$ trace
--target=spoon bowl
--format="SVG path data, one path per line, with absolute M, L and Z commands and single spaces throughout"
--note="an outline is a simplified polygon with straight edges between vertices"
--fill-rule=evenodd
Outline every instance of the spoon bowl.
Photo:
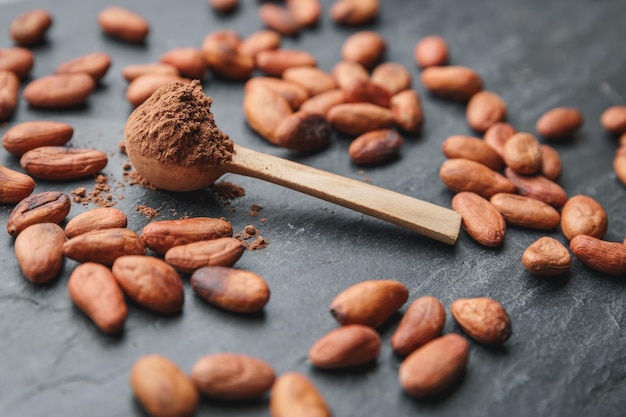
M 184 166 L 173 163 L 165 163 L 148 156 L 143 155 L 140 149 L 135 149 L 131 142 L 126 141 L 126 152 L 132 164 L 140 175 L 147 180 L 153 185 L 159 188 L 170 191 L 183 192 L 198 190 L 206 187 L 213 183 L 225 173 L 224 167 L 220 165 L 208 166 Z

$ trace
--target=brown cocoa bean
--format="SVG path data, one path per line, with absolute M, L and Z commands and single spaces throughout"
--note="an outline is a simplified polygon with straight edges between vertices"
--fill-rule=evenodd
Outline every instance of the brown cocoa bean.
M 338 24 L 348 26 L 361 26 L 371 22 L 378 16 L 380 7 L 379 0 L 336 0 L 330 10 L 331 19 Z
M 88 97 L 95 88 L 96 84 L 93 78 L 85 73 L 74 73 L 70 74 L 57 74 L 42 77 L 31 82 L 26 86 L 23 92 L 23 97 L 31 106 L 40 108 L 51 109 L 61 109 L 75 107 L 84 104 Z
M 309 359 L 315 367 L 325 369 L 338 369 L 347 368 L 364 365 L 374 360 L 380 354 L 381 342 L 380 337 L 376 331 L 370 327 L 357 324 L 353 324 L 334 329 L 319 339 L 311 348 L 309 352 Z
M 14 113 L 17 106 L 18 101 L 20 81 L 18 77 L 14 72 L 6 70 L 0 70 L 0 121 L 8 120 Z
M 326 116 L 331 108 L 339 104 L 345 103 L 345 92 L 340 89 L 333 89 L 309 98 L 300 106 L 300 110 L 312 113 L 317 113 Z
M 71 202 L 68 195 L 60 192 L 40 192 L 42 193 L 33 194 L 21 200 L 13 209 L 9 215 L 7 223 L 7 230 L 10 235 L 15 237 L 28 226 L 39 223 L 53 223 L 57 224 L 64 220 L 71 208 Z
M 203 43 L 203 49 L 205 44 L 221 44 L 227 47 L 232 50 L 237 50 L 241 43 L 242 43 L 242 39 L 240 35 L 236 30 L 230 29 L 223 29 L 221 30 L 217 30 L 210 33 L 204 38 Z
M 369 103 L 347 103 L 337 105 L 330 109 L 327 116 L 328 120 L 334 128 L 349 135 L 357 136 L 370 131 L 388 128 L 392 127 L 394 123 L 393 114 L 389 109 Z
M 237 54 L 247 56 L 254 58 L 260 51 L 267 50 L 274 50 L 279 48 L 281 44 L 281 37 L 277 32 L 270 30 L 262 30 L 255 32 L 244 39 L 243 39 L 237 47 Z
M 468 191 L 473 192 L 485 198 L 489 198 L 496 193 L 515 193 L 517 188 L 511 181 L 497 172 L 482 164 L 468 159 L 460 158 L 453 158 L 445 161 L 442 165 L 439 172 L 440 179 L 451 191 L 455 192 Z
M 287 118 L 293 114 L 293 111 L 286 99 L 278 93 L 261 85 L 257 85 L 248 88 L 245 94 L 243 104 L 244 113 L 248 124 L 251 128 L 270 143 L 278 145 L 275 133 L 278 128 Z
M 496 151 L 492 148 L 483 140 L 469 136 L 461 135 L 455 135 L 446 139 L 442 144 L 442 153 L 448 158 L 462 158 L 474 161 L 482 164 L 495 171 L 499 171 L 503 166 L 503 161 Z
M 305 66 L 303 67 L 293 67 L 285 70 L 282 75 L 283 79 L 300 85 L 306 89 L 309 96 L 314 96 L 327 91 L 337 88 L 337 85 L 334 77 L 328 73 L 318 68 L 314 67 Z
M 394 120 L 398 127 L 404 131 L 410 133 L 417 133 L 421 128 L 424 120 L 421 102 L 419 94 L 414 90 L 406 90 L 392 96 L 390 104 Z
M 325 116 L 318 113 L 312 113 L 301 110 L 287 117 L 278 126 L 274 133 L 274 137 L 276 144 L 287 149 L 298 152 L 307 153 L 321 150 L 329 146 L 332 129 Z
M 540 136 L 547 140 L 556 140 L 570 137 L 580 129 L 584 123 L 584 118 L 582 114 L 578 109 L 562 107 L 557 107 L 546 112 L 539 118 L 536 124 L 536 129 Z
M 137 233 L 131 230 L 123 228 L 110 228 L 86 232 L 71 238 L 63 246 L 63 255 L 78 262 L 93 262 L 111 266 L 117 258 L 126 255 L 145 255 L 146 249 L 144 242 Z
M 504 162 L 513 170 L 517 173 L 525 175 L 531 175 L 536 174 L 541 170 L 542 164 L 542 154 L 539 142 L 534 136 L 528 133 L 521 132 L 515 134 L 508 139 L 504 147 L 503 156 Z
M 272 3 L 262 3 L 258 9 L 259 17 L 266 27 L 283 35 L 289 36 L 293 36 L 299 33 L 301 29 L 301 26 L 290 11 L 290 10 L 285 7 Z
M 435 35 L 431 35 L 423 38 L 418 41 L 414 49 L 414 60 L 419 67 L 424 68 L 435 66 L 441 66 L 446 65 L 448 61 L 449 49 L 446 40 L 440 36 Z
M 184 300 L 184 291 L 182 281 L 179 275 L 172 267 L 162 260 L 154 257 L 139 255 L 123 255 L 114 260 L 112 272 L 119 286 L 126 295 L 138 304 L 156 312 L 167 314 L 174 314 L 182 311 Z
M 156 90 L 173 82 L 178 82 L 189 83 L 190 80 L 179 76 L 165 73 L 160 73 L 149 73 L 139 76 L 129 83 L 126 92 L 126 97 L 128 101 L 132 106 L 137 107 L 150 97 Z
M 241 313 L 252 313 L 260 311 L 269 302 L 270 291 L 264 279 L 252 272 L 226 267 L 210 266 L 198 269 L 191 275 L 191 284 L 194 291 L 204 300 L 211 304 L 229 311 Z
M 605 241 L 592 236 L 584 235 L 576 235 L 570 242 L 570 248 L 576 257 L 584 264 L 590 268 L 611 275 L 621 275 L 626 274 L 626 245 L 622 243 Z
M 475 94 L 482 90 L 483 84 L 482 80 L 478 74 L 471 68 L 460 66 L 445 66 L 441 67 L 429 67 L 423 70 L 421 74 L 421 80 L 424 86 L 433 94 L 442 98 L 450 100 L 463 102 L 467 101 Z
M 292 110 L 297 111 L 301 106 L 309 97 L 309 95 L 306 89 L 300 85 L 289 81 L 268 77 L 254 77 L 246 82 L 244 89 L 246 95 L 250 90 L 260 86 L 269 89 L 283 97 L 288 103 Z
M 173 48 L 160 56 L 159 63 L 171 65 L 177 68 L 181 76 L 192 79 L 202 79 L 206 71 L 206 64 L 201 50 L 191 47 Z
M 305 27 L 313 26 L 317 24 L 322 13 L 322 8 L 319 0 L 287 0 L 286 5 L 290 13 L 298 24 Z
M 216 75 L 223 78 L 233 80 L 243 80 L 249 78 L 255 68 L 254 56 L 240 53 L 239 46 L 243 43 L 238 33 L 232 30 L 221 30 L 212 33 L 206 36 L 203 41 L 201 49 L 202 56 L 208 68 Z
M 347 103 L 371 103 L 381 107 L 389 108 L 391 101 L 391 94 L 383 87 L 368 80 L 357 79 L 352 82 L 345 87 L 344 86 L 345 99 Z
M 141 64 L 129 65 L 124 67 L 122 75 L 126 81 L 130 82 L 139 77 L 146 74 L 165 74 L 169 75 L 176 76 L 180 75 L 178 69 L 172 65 L 159 63 L 149 63 L 145 64 Z
M 141 233 L 142 238 L 148 247 L 159 254 L 163 254 L 173 247 L 199 241 L 216 239 L 223 237 L 232 237 L 232 225 L 223 219 L 204 217 L 191 218 L 172 220 L 155 221 L 148 224 L 144 227 Z
M 557 240 L 548 236 L 544 236 L 532 243 L 523 253 L 522 258 L 522 262 L 525 268 L 531 273 L 538 276 L 554 276 L 563 274 L 570 269 L 572 260 L 568 250 Z
M 9 47 L 5 48 L 0 48 L 0 72 L 5 70 L 13 72 L 19 79 L 24 79 L 31 71 L 34 65 L 34 55 L 29 49 L 21 47 Z
M 57 276 L 63 264 L 62 246 L 66 239 L 65 233 L 61 227 L 54 223 L 39 223 L 27 227 L 16 237 L 14 246 L 15 254 L 22 272 L 26 279 L 37 284 L 43 284 L 48 282 Z
M 282 49 L 259 51 L 256 56 L 256 64 L 257 68 L 269 75 L 280 77 L 287 68 L 303 66 L 308 66 L 315 67 L 317 62 L 314 56 L 308 52 L 301 50 L 280 48 Z
M 151 417 L 189 417 L 195 414 L 199 400 L 199 394 L 192 381 L 172 362 L 166 358 L 158 355 L 149 355 L 141 358 L 135 362 L 130 374 L 130 384 L 133 392 L 138 401 Z
M 466 112 L 466 118 L 469 125 L 473 130 L 483 133 L 490 127 L 496 123 L 501 121 L 506 117 L 507 111 L 506 102 L 498 95 L 490 91 L 480 91 L 471 97 L 467 105 Z
M 600 120 L 602 125 L 605 129 L 611 133 L 616 134 L 621 134 L 626 133 L 626 105 L 618 105 L 607 108 L 602 114 Z
M 502 157 L 504 153 L 504 147 L 506 143 L 516 132 L 515 128 L 511 125 L 503 122 L 499 122 L 491 126 L 485 133 L 482 139 L 490 146 Z
M 556 208 L 562 207 L 567 200 L 567 194 L 563 188 L 553 181 L 541 175 L 527 176 L 518 174 L 508 166 L 505 170 L 505 175 L 517 188 L 519 194 L 539 200 L 551 205 Z
M 491 204 L 502 214 L 507 223 L 517 226 L 540 230 L 551 230 L 557 227 L 561 219 L 558 211 L 547 203 L 532 198 L 514 194 L 499 193 L 492 196 L 490 199 Z
M 424 296 L 415 300 L 409 307 L 405 313 L 391 339 L 391 344 L 393 349 L 398 355 L 405 356 L 432 340 L 440 336 L 444 326 L 446 316 L 444 307 L 440 301 L 436 298 L 431 296 Z
M 97 82 L 101 80 L 109 70 L 111 63 L 111 58 L 108 54 L 101 52 L 97 52 L 80 56 L 69 61 L 64 62 L 58 66 L 55 71 L 56 74 L 61 74 L 78 73 L 83 72 L 89 75 Z
M 601 239 L 607 231 L 608 227 L 608 217 L 606 212 L 602 206 L 596 200 L 589 196 L 583 195 L 577 195 L 569 198 L 562 208 L 561 217 L 561 229 L 566 238 L 570 240 L 577 235 L 588 235 Z
M 25 171 L 34 177 L 49 181 L 61 181 L 81 178 L 93 175 L 99 172 L 107 165 L 108 161 L 106 153 L 92 149 L 74 148 L 59 146 L 44 146 L 30 150 L 23 154 L 20 160 L 20 164 Z
M 402 92 L 411 88 L 412 79 L 411 74 L 405 66 L 399 63 L 393 62 L 385 62 L 375 67 L 371 75 L 371 81 L 383 87 L 392 95 Z
M 149 23 L 140 15 L 128 9 L 117 6 L 113 6 L 103 9 L 98 15 L 98 23 L 102 31 L 107 35 L 122 41 L 133 43 L 143 43 L 149 33 L 150 29 Z
M 345 61 L 341 61 L 335 65 L 332 70 L 332 74 L 335 79 L 337 84 L 341 90 L 345 88 L 356 80 L 369 80 L 369 75 L 367 69 L 362 65 L 357 62 Z
M 110 207 L 103 207 L 86 211 L 76 216 L 67 222 L 65 229 L 66 235 L 70 238 L 77 236 L 84 233 L 99 230 L 115 228 L 126 228 L 127 224 L 127 217 L 121 210 Z
M 321 394 L 310 380 L 302 374 L 295 372 L 288 372 L 277 378 L 272 388 L 269 407 L 272 417 L 291 417 L 295 416 L 306 417 L 331 417 L 331 412 L 326 402 Z
M 368 280 L 350 286 L 335 297 L 329 308 L 332 316 L 343 326 L 351 324 L 360 324 L 372 327 L 378 327 L 403 305 L 408 300 L 408 289 L 401 283 L 394 280 Z
M 200 268 L 206 266 L 232 266 L 239 260 L 245 249 L 243 242 L 235 238 L 229 237 L 223 237 L 212 240 L 195 242 L 183 245 L 173 247 L 165 253 L 164 260 L 169 264 L 181 272 L 186 273 L 191 273 Z
M 613 167 L 617 177 L 623 185 L 626 185 L 626 146 L 621 146 L 616 152 L 613 163 Z
M 88 262 L 77 266 L 71 274 L 68 283 L 68 290 L 71 298 L 75 305 L 89 317 L 99 329 L 106 333 L 117 333 L 122 330 L 127 316 L 127 306 L 122 292 L 109 268 L 99 264 Z
M 419 398 L 433 396 L 441 393 L 448 389 L 459 381 L 465 370 L 469 357 L 469 345 L 465 338 L 457 334 L 448 334 L 431 341 L 411 353 L 401 364 L 399 370 L 399 382 L 403 389 L 412 396 Z
M 487 297 L 482 297 L 478 298 L 470 298 L 458 299 L 451 304 L 451 313 L 455 320 L 470 337 L 480 343 L 488 345 L 502 345 L 512 334 L 510 317 L 502 305 L 495 300 Z
M 379 33 L 372 31 L 359 31 L 349 36 L 342 45 L 341 54 L 344 61 L 352 62 L 356 62 L 367 68 L 372 68 L 381 60 L 387 47 L 386 41 Z
M 33 46 L 42 42 L 43 42 L 47 32 L 52 25 L 53 21 L 51 14 L 47 10 L 41 9 L 34 9 L 20 15 L 13 20 L 10 25 L 9 30 L 11 38 L 20 46 Z
M 210 0 L 209 3 L 213 10 L 219 13 L 228 13 L 232 12 L 239 7 L 239 0 Z
M 395 130 L 389 129 L 381 129 L 368 132 L 354 139 L 351 143 L 348 150 L 349 155 L 353 162 L 360 165 L 369 165 L 387 161 L 397 157 L 403 144 L 403 139 Z
M 460 192 L 452 198 L 452 208 L 462 216 L 462 225 L 472 239 L 482 245 L 489 247 L 496 247 L 502 244 L 506 231 L 506 224 L 505 220 L 498 210 L 486 199 L 475 193 L 471 192 Z
M 257 398 L 270 390 L 276 378 L 273 369 L 266 362 L 250 356 L 228 353 L 220 353 L 206 356 L 198 360 L 194 365 L 191 372 L 191 378 L 198 390 L 209 397 L 222 400 L 247 400 Z
M 7 151 L 15 156 L 20 157 L 27 151 L 43 146 L 61 146 L 67 143 L 73 137 L 73 127 L 68 124 L 50 121 L 31 121 L 29 122 L 24 122 L 14 126 L 5 133 L 2 139 L 2 144 Z
M 16 203 L 29 196 L 35 190 L 35 181 L 29 176 L 20 172 L 1 166 L 0 167 L 0 203 L 4 204 L 9 203 Z
M 562 165 L 560 157 L 557 151 L 553 148 L 551 146 L 542 144 L 540 147 L 542 155 L 542 164 L 540 173 L 547 178 L 554 181 L 560 176 L 562 169 Z

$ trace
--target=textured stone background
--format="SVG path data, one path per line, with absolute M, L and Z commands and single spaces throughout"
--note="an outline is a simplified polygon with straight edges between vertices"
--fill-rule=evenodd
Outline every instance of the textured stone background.
M 295 370 L 308 375 L 321 390 L 336 416 L 410 416 L 522 416 L 623 415 L 626 404 L 624 280 L 595 273 L 575 260 L 569 277 L 552 283 L 530 276 L 520 262 L 521 253 L 542 233 L 510 227 L 503 247 L 492 251 L 476 244 L 462 231 L 455 247 L 446 246 L 328 203 L 249 178 L 228 175 L 223 178 L 244 187 L 247 195 L 226 206 L 208 190 L 182 195 L 127 186 L 112 191 L 133 230 L 139 231 L 149 220 L 134 210 L 139 203 L 159 210 L 161 220 L 184 215 L 226 217 L 237 231 L 252 223 L 271 244 L 264 250 L 245 253 L 237 266 L 258 273 L 268 281 L 273 295 L 264 312 L 251 317 L 231 314 L 206 305 L 194 295 L 185 276 L 186 303 L 181 316 L 163 317 L 131 304 L 125 331 L 119 338 L 103 335 L 72 304 L 65 285 L 75 263 L 68 260 L 60 277 L 48 286 L 33 286 L 22 277 L 13 253 L 13 239 L 6 234 L 0 241 L 0 416 L 76 416 L 107 417 L 143 415 L 129 390 L 128 373 L 135 360 L 148 353 L 162 353 L 188 372 L 202 355 L 226 351 L 250 354 L 268 361 L 278 373 Z M 577 106 L 586 116 L 586 125 L 573 140 L 555 145 L 565 165 L 560 183 L 570 195 L 587 194 L 598 200 L 609 213 L 610 225 L 606 239 L 621 242 L 626 234 L 625 189 L 616 179 L 611 165 L 617 141 L 600 127 L 599 116 L 607 106 L 626 103 L 625 2 L 577 0 L 385 1 L 378 22 L 365 28 L 379 31 L 388 40 L 387 60 L 400 62 L 411 68 L 415 87 L 422 95 L 426 121 L 421 136 L 407 139 L 399 161 L 365 170 L 350 163 L 347 153 L 349 138 L 336 135 L 330 148 L 313 156 L 298 156 L 265 143 L 246 126 L 241 108 L 243 85 L 207 78 L 204 91 L 215 99 L 213 109 L 218 123 L 238 144 L 334 172 L 449 207 L 452 195 L 438 179 L 441 141 L 453 134 L 473 134 L 465 123 L 463 106 L 436 99 L 425 92 L 412 59 L 413 46 L 420 37 L 437 32 L 450 42 L 452 63 L 470 66 L 480 73 L 487 89 L 500 93 L 509 106 L 509 121 L 521 131 L 533 132 L 536 119 L 553 106 Z M 417 401 L 403 394 L 396 380 L 399 361 L 388 344 L 399 315 L 382 327 L 383 349 L 376 364 L 358 372 L 332 373 L 317 371 L 307 361 L 308 348 L 321 336 L 337 326 L 326 308 L 337 293 L 362 279 L 394 278 L 408 285 L 411 301 L 426 293 L 439 297 L 447 309 L 459 297 L 490 296 L 501 302 L 511 314 L 514 334 L 502 349 L 492 351 L 472 341 L 469 366 L 463 382 L 452 393 L 430 401 Z M 39 119 L 63 121 L 75 126 L 72 145 L 102 149 L 111 157 L 105 171 L 113 185 L 122 180 L 124 157 L 117 148 L 131 107 L 126 101 L 121 69 L 128 64 L 156 61 L 163 52 L 179 46 L 200 46 L 204 36 L 216 29 L 233 28 L 245 36 L 263 27 L 257 17 L 258 2 L 246 0 L 238 12 L 226 18 L 213 14 L 205 1 L 134 0 L 123 3 L 151 21 L 152 30 L 146 47 L 129 46 L 102 36 L 95 20 L 104 2 L 24 0 L 0 6 L 0 48 L 12 45 L 6 30 L 13 17 L 36 6 L 49 9 L 56 20 L 45 45 L 35 48 L 36 64 L 32 78 L 50 74 L 59 63 L 85 53 L 104 50 L 113 57 L 113 66 L 84 109 L 62 112 L 34 110 L 22 102 L 10 124 L 0 126 L 0 135 L 17 122 Z M 318 27 L 282 44 L 312 51 L 325 71 L 339 60 L 342 41 L 357 29 L 337 28 L 325 14 Z M 197 415 L 268 416 L 267 397 L 257 402 L 232 405 L 204 402 Z M 69 184 L 37 182 L 37 192 L 53 189 L 69 192 L 79 186 L 93 189 L 93 179 Z M 1 149 L 0 164 L 19 169 L 18 161 Z M 444 332 L 462 332 L 449 315 Z M 248 214 L 253 203 L 264 207 L 257 219 Z M 4 224 L 12 207 L 0 206 L 0 223 Z M 73 205 L 70 218 L 90 207 Z M 549 234 L 565 242 L 559 230 Z M 333 2 L 324 0 L 326 12 Z

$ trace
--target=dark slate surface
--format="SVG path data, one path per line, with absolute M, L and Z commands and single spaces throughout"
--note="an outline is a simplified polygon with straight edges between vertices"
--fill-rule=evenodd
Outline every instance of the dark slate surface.
M 129 216 L 129 227 L 138 232 L 149 220 L 134 209 L 140 203 L 160 210 L 159 220 L 184 216 L 225 216 L 238 232 L 253 223 L 271 243 L 265 250 L 245 253 L 237 266 L 258 273 L 268 281 L 273 296 L 263 313 L 252 317 L 230 314 L 207 305 L 194 295 L 185 277 L 186 304 L 181 316 L 163 317 L 131 304 L 125 331 L 119 338 L 103 335 L 72 304 L 65 286 L 75 263 L 67 261 L 60 277 L 45 287 L 31 284 L 22 277 L 13 253 L 13 239 L 7 235 L 1 240 L 0 313 L 0 416 L 78 416 L 105 417 L 143 415 L 129 390 L 128 373 L 135 360 L 148 353 L 164 354 L 187 372 L 202 355 L 226 351 L 250 354 L 268 361 L 278 373 L 298 370 L 313 379 L 337 416 L 416 416 L 522 416 L 623 415 L 626 405 L 624 280 L 592 272 L 575 259 L 570 276 L 558 282 L 547 282 L 527 274 L 520 261 L 521 253 L 542 233 L 510 227 L 503 247 L 494 251 L 477 245 L 462 231 L 455 247 L 446 246 L 328 203 L 249 178 L 228 175 L 223 178 L 244 187 L 247 195 L 226 206 L 208 190 L 182 195 L 129 186 L 112 190 L 118 207 Z M 585 127 L 573 140 L 555 145 L 563 158 L 564 170 L 560 182 L 570 195 L 586 194 L 598 199 L 611 217 L 607 240 L 620 241 L 626 236 L 625 191 L 611 168 L 617 140 L 603 131 L 598 119 L 605 107 L 626 102 L 625 2 L 576 0 L 496 0 L 475 2 L 449 1 L 384 1 L 379 21 L 365 28 L 379 31 L 389 41 L 387 59 L 408 65 L 414 76 L 414 86 L 422 93 L 426 122 L 421 136 L 407 139 L 399 161 L 372 168 L 361 168 L 349 163 L 347 137 L 335 136 L 329 150 L 313 156 L 299 156 L 268 145 L 246 126 L 241 108 L 243 85 L 207 78 L 204 90 L 215 99 L 214 112 L 219 125 L 241 145 L 324 169 L 446 206 L 453 196 L 438 179 L 441 142 L 451 134 L 472 134 L 464 120 L 464 107 L 434 98 L 424 91 L 411 56 L 417 39 L 435 32 L 449 40 L 453 63 L 473 67 L 484 77 L 486 88 L 500 93 L 509 106 L 509 120 L 520 130 L 534 132 L 534 123 L 544 111 L 560 105 L 578 107 L 586 117 Z M 315 370 L 307 360 L 308 349 L 319 337 L 337 326 L 328 312 L 328 305 L 339 291 L 364 279 L 393 278 L 404 282 L 410 290 L 410 301 L 427 293 L 439 297 L 447 309 L 459 297 L 490 296 L 500 301 L 511 315 L 514 333 L 503 349 L 491 350 L 473 342 L 466 377 L 456 390 L 432 401 L 417 401 L 402 393 L 396 379 L 400 362 L 388 344 L 399 317 L 382 328 L 383 348 L 376 365 L 357 372 L 331 373 Z M 0 5 L 0 47 L 11 46 L 7 26 L 17 14 L 35 7 L 48 7 L 56 20 L 45 45 L 35 48 L 36 64 L 32 77 L 47 75 L 63 61 L 88 52 L 105 51 L 113 56 L 113 66 L 84 109 L 67 112 L 39 111 L 21 103 L 12 121 L 0 128 L 0 134 L 18 122 L 41 119 L 69 122 L 76 130 L 71 145 L 102 149 L 111 157 L 105 171 L 113 185 L 122 180 L 124 157 L 117 149 L 130 108 L 124 97 L 126 84 L 120 75 L 124 65 L 154 61 L 169 48 L 200 45 L 204 36 L 215 29 L 234 28 L 245 36 L 263 27 L 257 18 L 258 2 L 246 1 L 237 13 L 224 18 L 214 14 L 205 1 L 129 1 L 123 3 L 146 17 L 153 27 L 146 47 L 129 46 L 101 36 L 95 17 L 105 3 L 75 0 L 10 2 Z M 282 44 L 312 51 L 326 71 L 339 60 L 342 41 L 357 29 L 338 28 L 325 15 L 318 27 Z M 268 416 L 267 398 L 257 402 L 231 405 L 203 402 L 197 415 Z M 68 184 L 38 182 L 36 191 L 93 188 L 93 179 Z M 0 164 L 19 169 L 18 161 L 1 149 Z M 445 332 L 461 332 L 448 313 Z M 254 204 L 264 206 L 259 218 L 249 216 L 249 208 Z M 5 223 L 12 206 L 0 206 L 0 223 Z M 70 218 L 94 206 L 73 205 Z M 559 231 L 549 234 L 565 242 Z M 327 11 L 332 1 L 323 1 Z

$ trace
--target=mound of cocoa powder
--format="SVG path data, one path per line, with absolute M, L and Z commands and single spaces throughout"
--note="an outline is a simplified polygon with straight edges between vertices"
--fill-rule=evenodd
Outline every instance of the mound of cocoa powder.
M 213 115 L 210 110 L 212 99 L 205 95 L 198 79 L 188 84 L 174 82 L 161 88 L 154 93 L 130 115 L 125 128 L 125 136 L 127 143 L 143 150 L 142 154 L 163 163 L 182 166 L 209 166 L 224 163 L 231 160 L 234 149 L 233 141 L 217 127 Z

